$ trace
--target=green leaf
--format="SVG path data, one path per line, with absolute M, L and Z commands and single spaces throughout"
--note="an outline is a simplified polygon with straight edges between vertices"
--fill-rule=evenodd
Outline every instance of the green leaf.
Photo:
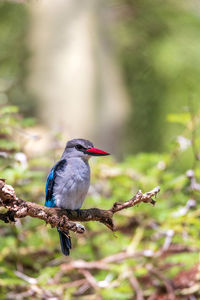
M 185 125 L 186 124 L 191 120 L 191 117 L 189 113 L 180 113 L 178 114 L 168 114 L 167 117 L 167 121 L 171 123 L 177 123 Z
M 5 106 L 1 108 L 0 112 L 3 114 L 7 114 L 18 113 L 19 110 L 17 106 Z

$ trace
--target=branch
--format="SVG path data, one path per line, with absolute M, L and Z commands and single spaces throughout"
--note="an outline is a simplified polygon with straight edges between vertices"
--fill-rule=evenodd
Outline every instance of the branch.
M 22 218 L 28 216 L 35 218 L 38 218 L 43 220 L 52 227 L 57 227 L 63 231 L 69 230 L 73 231 L 77 233 L 83 233 L 85 230 L 83 226 L 74 222 L 75 221 L 79 221 L 83 222 L 90 221 L 98 221 L 102 223 L 107 226 L 110 230 L 114 231 L 115 227 L 113 221 L 113 215 L 118 212 L 122 210 L 127 208 L 132 207 L 142 202 L 147 203 L 151 203 L 153 206 L 156 202 L 152 197 L 156 196 L 160 190 L 159 186 L 153 189 L 153 190 L 144 194 L 140 190 L 131 200 L 124 202 L 115 202 L 111 209 L 105 210 L 100 209 L 96 208 L 86 209 L 81 210 L 79 214 L 76 210 L 69 210 L 57 208 L 50 208 L 34 203 L 22 200 L 15 195 L 15 192 L 13 187 L 9 185 L 5 184 L 5 180 L 0 179 L 0 207 L 4 207 L 8 210 L 5 214 L 0 214 L 0 219 L 4 221 L 4 222 L 15 221 L 15 218 Z

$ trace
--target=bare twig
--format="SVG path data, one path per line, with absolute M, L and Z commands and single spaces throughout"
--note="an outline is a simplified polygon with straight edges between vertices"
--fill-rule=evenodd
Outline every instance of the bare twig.
M 74 210 L 68 210 L 56 208 L 50 208 L 34 203 L 22 200 L 17 197 L 14 190 L 12 186 L 6 184 L 4 180 L 0 180 L 0 206 L 4 207 L 9 210 L 4 214 L 0 214 L 0 219 L 5 222 L 12 221 L 16 218 L 22 218 L 28 216 L 41 219 L 53 227 L 57 227 L 63 230 L 70 230 L 79 233 L 83 233 L 85 228 L 81 225 L 72 221 L 79 221 L 83 222 L 90 221 L 98 221 L 102 223 L 107 226 L 110 230 L 114 231 L 115 227 L 113 221 L 113 215 L 121 210 L 129 208 L 139 204 L 140 202 L 155 204 L 155 200 L 151 198 L 156 196 L 160 190 L 159 186 L 153 189 L 153 190 L 144 194 L 140 190 L 131 200 L 124 202 L 116 202 L 111 209 L 105 210 L 100 209 L 96 208 L 86 209 L 81 210 L 81 214 Z
M 136 300 L 144 300 L 143 292 L 137 279 L 131 271 L 129 274 L 128 280 L 129 279 L 130 284 L 133 289 L 134 291 L 135 289 L 136 295 Z
M 147 265 L 147 268 L 150 272 L 151 273 L 155 276 L 160 280 L 162 281 L 165 287 L 168 294 L 168 299 L 171 300 L 175 300 L 175 295 L 173 287 L 171 283 L 159 270 L 155 268 L 151 265 Z
M 30 284 L 37 284 L 38 280 L 37 282 L 37 279 L 30 277 L 23 273 L 18 271 L 15 271 L 15 273 L 17 276 L 25 281 Z
M 66 283 L 61 286 L 66 289 L 68 288 L 75 287 L 79 287 L 81 285 L 85 284 L 86 280 L 87 279 L 78 279 L 80 280 L 71 281 Z
M 93 276 L 88 270 L 83 269 L 78 271 L 82 274 L 83 274 L 87 281 L 91 286 L 92 287 L 97 291 L 99 291 L 99 287 L 97 283 L 95 278 Z
M 179 253 L 197 252 L 200 250 L 197 248 L 195 249 L 187 247 L 183 247 L 178 244 L 176 245 L 172 245 L 171 248 L 168 248 L 167 251 L 163 250 L 159 250 L 156 252 L 147 249 L 142 251 L 131 252 L 131 253 L 127 252 L 127 250 L 108 256 L 99 260 L 90 262 L 82 260 L 75 260 L 69 261 L 66 263 L 62 263 L 61 266 L 61 272 L 66 273 L 66 272 L 70 272 L 74 269 L 81 270 L 81 269 L 94 270 L 109 270 L 112 266 L 112 264 L 117 264 L 123 262 L 124 260 L 133 258 L 135 259 L 141 257 L 156 257 L 156 258 L 160 257 L 162 258 L 171 255 Z

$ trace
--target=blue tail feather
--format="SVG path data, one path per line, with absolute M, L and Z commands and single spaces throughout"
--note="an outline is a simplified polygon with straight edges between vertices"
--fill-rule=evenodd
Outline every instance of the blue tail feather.
M 65 233 L 61 231 L 58 229 L 57 229 L 59 234 L 60 240 L 61 249 L 63 254 L 67 256 L 71 255 L 70 254 L 71 244 L 71 239 L 69 235 L 68 237 L 68 232 Z

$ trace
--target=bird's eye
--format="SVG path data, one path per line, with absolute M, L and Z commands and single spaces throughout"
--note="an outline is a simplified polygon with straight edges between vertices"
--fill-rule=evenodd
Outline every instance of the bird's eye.
M 81 150 L 85 148 L 79 144 L 74 147 L 78 150 Z

